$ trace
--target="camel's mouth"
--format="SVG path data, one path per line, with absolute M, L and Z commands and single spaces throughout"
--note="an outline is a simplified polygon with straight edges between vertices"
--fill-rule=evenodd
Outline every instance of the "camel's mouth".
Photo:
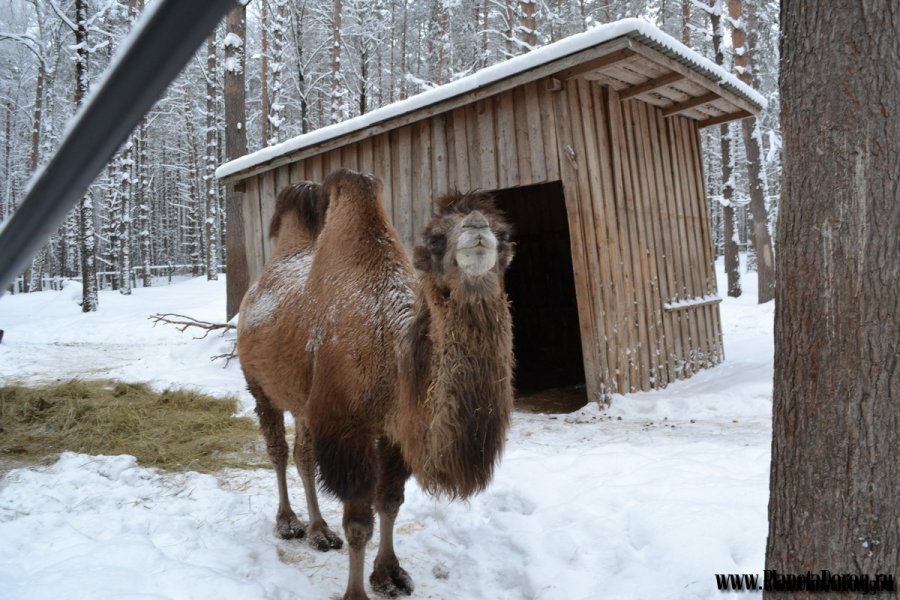
M 497 239 L 489 227 L 472 227 L 462 229 L 457 243 L 456 258 L 457 263 L 466 275 L 473 276 L 482 275 L 493 269 L 497 261 Z

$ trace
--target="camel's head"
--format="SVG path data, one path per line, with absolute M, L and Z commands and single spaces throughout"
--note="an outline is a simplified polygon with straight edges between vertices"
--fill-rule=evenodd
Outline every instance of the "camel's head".
M 453 192 L 436 200 L 436 212 L 423 234 L 423 245 L 417 246 L 414 251 L 415 267 L 432 278 L 444 288 L 451 288 L 461 283 L 469 288 L 482 288 L 494 281 L 502 285 L 503 276 L 513 257 L 515 244 L 510 241 L 511 227 L 494 204 L 493 198 L 487 193 L 476 191 L 464 194 Z
M 286 187 L 279 192 L 274 212 L 270 221 L 269 234 L 277 246 L 308 244 L 314 242 L 323 227 L 328 206 L 328 197 L 322 193 L 321 186 L 312 182 L 304 181 Z

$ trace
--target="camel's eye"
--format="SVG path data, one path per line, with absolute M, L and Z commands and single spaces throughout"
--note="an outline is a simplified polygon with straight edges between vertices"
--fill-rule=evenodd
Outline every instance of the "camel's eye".
M 504 243 L 508 242 L 510 238 L 510 236 L 509 232 L 505 230 L 501 230 L 496 233 L 496 237 L 499 242 Z
M 429 249 L 432 253 L 436 254 L 440 254 L 445 250 L 446 244 L 446 236 L 442 234 L 432 234 L 428 236 L 427 242 Z

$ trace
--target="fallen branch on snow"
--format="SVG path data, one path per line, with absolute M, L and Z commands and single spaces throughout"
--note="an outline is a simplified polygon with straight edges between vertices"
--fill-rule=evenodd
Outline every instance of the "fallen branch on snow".
M 147 317 L 154 322 L 154 327 L 160 323 L 175 325 L 180 332 L 185 332 L 188 328 L 195 327 L 206 331 L 202 335 L 193 337 L 193 339 L 205 339 L 212 331 L 220 331 L 223 337 L 228 331 L 237 329 L 235 325 L 231 323 L 217 323 L 204 321 L 183 315 L 171 313 L 158 314 Z M 222 358 L 226 359 L 225 367 L 227 367 L 231 359 L 237 358 L 236 345 L 236 341 L 231 352 L 210 357 L 211 362 Z

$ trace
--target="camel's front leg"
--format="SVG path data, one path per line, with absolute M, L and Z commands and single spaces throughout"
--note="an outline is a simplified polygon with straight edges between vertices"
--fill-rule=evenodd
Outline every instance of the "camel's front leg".
M 278 487 L 279 503 L 276 518 L 275 533 L 283 539 L 302 538 L 305 534 L 305 527 L 291 508 L 288 495 L 286 476 L 286 470 L 288 458 L 288 446 L 286 441 L 283 412 L 272 406 L 271 402 L 259 386 L 251 383 L 247 387 L 256 400 L 256 412 L 259 418 L 260 427 L 266 442 L 267 450 L 276 473 Z
M 398 447 L 383 439 L 379 445 L 379 475 L 376 491 L 375 505 L 379 515 L 380 535 L 379 549 L 374 562 L 374 568 L 369 581 L 376 592 L 393 598 L 402 593 L 408 595 L 412 593 L 414 586 L 409 574 L 401 567 L 394 551 L 393 536 L 394 525 L 400 507 L 404 500 L 404 487 L 410 473 Z
M 363 498 L 345 501 L 343 523 L 345 534 L 349 548 L 349 566 L 348 585 L 343 600 L 368 600 L 364 584 L 365 546 L 372 537 L 373 533 L 374 516 L 371 504 L 371 495 L 367 494 Z
M 316 492 L 315 471 L 315 460 L 311 435 L 303 420 L 295 412 L 296 436 L 294 454 L 295 462 L 303 482 L 308 509 L 309 521 L 306 532 L 309 544 L 320 551 L 327 551 L 331 549 L 340 549 L 344 542 L 330 529 L 321 514 Z

